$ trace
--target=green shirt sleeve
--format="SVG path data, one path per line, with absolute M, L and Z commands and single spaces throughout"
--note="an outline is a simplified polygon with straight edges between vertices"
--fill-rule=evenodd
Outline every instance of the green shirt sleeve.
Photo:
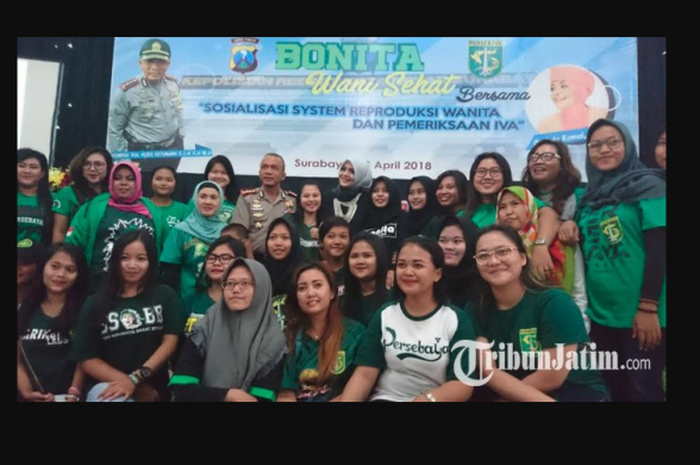
M 660 197 L 662 198 L 648 199 L 644 199 L 639 202 L 639 208 L 641 212 L 642 220 L 642 231 L 663 227 L 666 227 L 666 197 Z
M 386 363 L 384 355 L 384 350 L 382 344 L 382 310 L 378 310 L 375 314 L 362 338 L 355 362 L 355 366 L 366 366 L 383 369 Z
M 452 351 L 454 344 L 460 341 L 467 340 L 476 341 L 477 334 L 473 320 L 464 310 L 453 308 L 457 316 L 458 322 L 458 326 L 456 331 L 450 342 L 450 350 L 449 361 L 447 371 L 447 381 L 457 380 L 454 370 L 454 365 L 456 358 L 462 351 L 458 350 Z M 471 367 L 469 357 L 467 354 L 462 353 L 460 364 L 464 373 L 470 373 Z
M 555 348 L 557 344 L 572 344 L 585 343 L 589 341 L 581 312 L 572 299 L 564 290 L 554 289 L 539 294 L 537 305 L 541 305 L 540 318 L 539 339 L 543 349 Z
M 184 260 L 183 251 L 184 242 L 188 239 L 185 236 L 185 232 L 179 229 L 174 228 L 167 237 L 160 258 L 160 263 L 167 263 L 179 265 L 182 265 Z
M 73 186 L 68 186 L 55 193 L 52 210 L 53 212 L 70 218 L 72 213 L 79 205 Z

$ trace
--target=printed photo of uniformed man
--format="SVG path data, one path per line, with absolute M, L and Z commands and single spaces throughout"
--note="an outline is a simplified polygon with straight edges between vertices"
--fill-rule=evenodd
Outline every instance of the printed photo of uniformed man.
M 180 92 L 180 85 L 175 77 L 167 74 L 171 61 L 171 49 L 166 41 L 159 39 L 149 39 L 142 45 L 138 61 L 142 74 L 120 84 L 110 110 L 107 147 L 111 152 L 130 151 L 168 151 L 184 149 L 183 104 Z M 136 159 L 142 171 L 151 171 L 158 166 L 166 165 L 177 169 L 180 158 L 152 158 L 150 159 Z

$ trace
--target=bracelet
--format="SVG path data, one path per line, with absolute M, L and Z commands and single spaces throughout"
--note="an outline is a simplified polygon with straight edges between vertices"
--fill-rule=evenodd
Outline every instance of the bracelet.
M 78 402 L 80 401 L 80 397 L 76 395 L 70 393 L 65 396 L 66 401 L 67 400 L 74 400 L 77 402 Z
M 658 308 L 657 310 L 653 310 L 645 308 L 638 307 L 638 311 L 640 311 L 646 313 L 650 313 L 657 314 L 658 312 Z
M 67 394 L 72 395 L 73 395 L 79 398 L 80 394 L 81 396 L 81 391 L 77 388 L 73 386 L 72 386 L 68 389 Z
M 437 402 L 437 400 L 430 391 L 426 391 L 422 394 L 431 402 Z

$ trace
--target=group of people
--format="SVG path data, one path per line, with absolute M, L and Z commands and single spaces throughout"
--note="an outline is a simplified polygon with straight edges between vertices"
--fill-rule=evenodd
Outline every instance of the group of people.
M 665 225 L 665 172 L 643 167 L 628 128 L 612 120 L 598 119 L 587 133 L 586 188 L 564 142 L 541 140 L 529 151 L 521 185 L 515 185 L 508 161 L 496 152 L 478 155 L 467 175 L 458 170 L 445 171 L 434 181 L 425 175 L 411 179 L 407 189 L 408 212 L 402 210 L 399 184 L 384 176 L 374 178 L 367 162 L 346 159 L 339 172 L 338 187 L 324 193 L 315 181 L 303 182 L 298 194 L 281 189 L 286 167 L 280 154 L 266 154 L 260 163 L 260 188 L 239 190 L 229 157 L 212 157 L 188 205 L 172 200 L 178 173 L 169 165 L 154 168 L 151 198 L 143 198 L 140 167 L 128 161 L 115 163 L 107 149 L 87 146 L 69 164 L 72 185 L 51 196 L 45 155 L 30 149 L 18 150 L 18 400 L 33 401 L 464 401 L 468 400 L 539 401 L 663 401 L 662 372 L 665 365 Z M 555 361 L 584 356 L 593 341 L 597 351 L 617 352 L 620 362 L 643 358 L 650 363 L 645 370 L 520 367 L 491 362 L 496 351 L 507 345 L 522 353 L 545 354 Z M 665 129 L 657 145 L 656 158 L 665 170 Z M 460 353 L 467 341 L 479 350 L 476 358 Z

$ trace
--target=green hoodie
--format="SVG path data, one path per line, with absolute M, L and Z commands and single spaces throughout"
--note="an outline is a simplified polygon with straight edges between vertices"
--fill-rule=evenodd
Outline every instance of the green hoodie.
M 98 228 L 107 208 L 110 197 L 110 193 L 104 193 L 95 197 L 91 200 L 83 204 L 73 218 L 66 238 L 66 242 L 80 246 L 84 251 L 88 264 L 92 263 L 92 257 L 95 246 L 95 242 L 98 232 Z M 155 234 L 154 239 L 159 257 L 168 231 L 168 224 L 160 209 L 153 204 L 150 200 L 142 197 L 141 200 L 151 214 L 155 230 Z

